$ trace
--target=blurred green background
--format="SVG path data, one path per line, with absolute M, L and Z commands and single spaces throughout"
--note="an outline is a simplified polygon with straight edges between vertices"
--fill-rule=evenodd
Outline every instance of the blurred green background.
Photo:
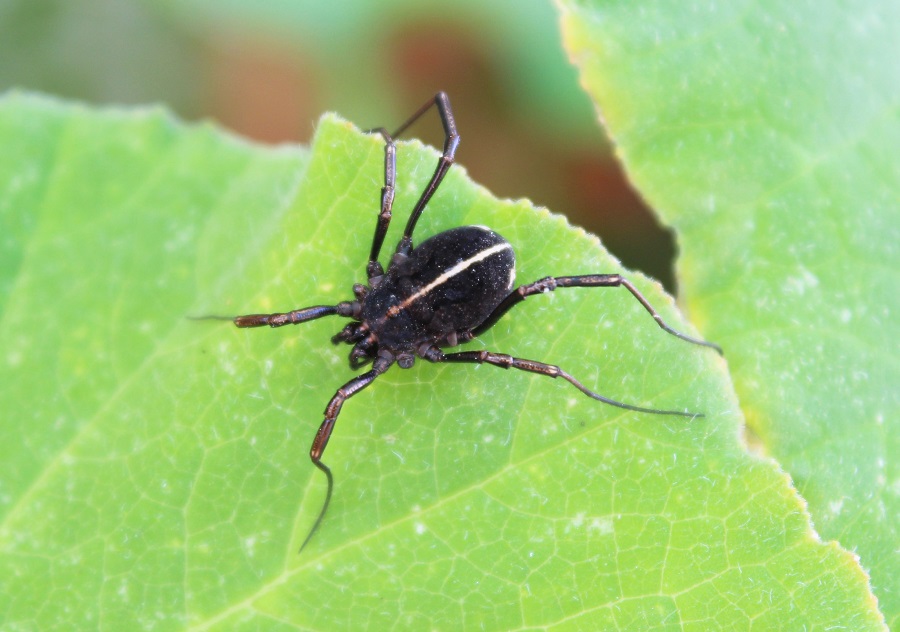
M 456 158 L 476 180 L 501 197 L 526 197 L 600 236 L 606 246 L 629 267 L 640 269 L 673 289 L 671 266 L 674 250 L 671 234 L 661 228 L 626 181 L 601 130 L 595 110 L 561 48 L 558 17 L 550 0 L 456 0 L 452 3 L 412 0 L 320 2 L 301 0 L 0 0 L 0 89 L 25 88 L 97 104 L 165 104 L 186 120 L 212 119 L 242 135 L 265 143 L 308 142 L 321 112 L 334 110 L 363 127 L 395 127 L 439 88 L 450 93 L 463 143 Z M 436 145 L 442 141 L 437 116 L 416 125 L 410 133 Z M 589 272 L 582 270 L 547 270 L 548 274 Z

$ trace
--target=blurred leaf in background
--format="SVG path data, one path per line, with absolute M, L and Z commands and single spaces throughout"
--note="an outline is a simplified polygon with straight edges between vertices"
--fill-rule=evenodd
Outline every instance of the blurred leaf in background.
M 139 104 L 165 102 L 183 114 L 196 116 L 202 109 L 204 100 L 202 76 L 204 64 L 200 42 L 170 16 L 147 3 L 111 0 L 0 0 L 0 89 L 15 87 L 31 89 L 96 103 L 118 103 Z
M 673 242 L 624 179 L 596 123 L 594 111 L 562 49 L 556 11 L 545 0 L 430 2 L 353 0 L 337 3 L 296 0 L 169 1 L 165 0 L 1 0 L 0 5 L 0 88 L 23 87 L 98 103 L 166 103 L 187 120 L 210 116 L 247 137 L 270 142 L 309 141 L 313 123 L 323 111 L 335 111 L 364 126 L 395 126 L 439 88 L 451 93 L 462 133 L 463 160 L 472 174 L 499 196 L 528 199 L 568 215 L 573 222 L 598 235 L 627 265 L 643 270 L 672 289 Z M 422 123 L 409 134 L 439 143 L 439 126 Z

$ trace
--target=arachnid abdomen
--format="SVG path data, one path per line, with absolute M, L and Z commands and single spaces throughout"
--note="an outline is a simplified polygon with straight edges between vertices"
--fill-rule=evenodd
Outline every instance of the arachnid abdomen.
M 407 350 L 427 341 L 441 343 L 448 335 L 470 330 L 482 323 L 511 291 L 515 278 L 515 256 L 509 243 L 498 234 L 483 226 L 464 226 L 440 233 L 421 243 L 406 258 L 391 265 L 381 283 L 367 295 L 362 312 L 362 319 L 376 336 L 380 347 L 394 351 Z

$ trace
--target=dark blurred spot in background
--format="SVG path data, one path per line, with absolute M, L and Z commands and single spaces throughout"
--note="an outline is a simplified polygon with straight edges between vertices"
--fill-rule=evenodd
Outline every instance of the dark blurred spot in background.
M 323 111 L 335 111 L 363 127 L 396 126 L 439 88 L 450 93 L 462 139 L 458 160 L 474 179 L 501 197 L 528 198 L 594 233 L 626 264 L 660 280 L 672 291 L 672 236 L 661 228 L 628 183 L 613 156 L 590 99 L 581 91 L 575 71 L 564 56 L 556 11 L 547 0 L 459 0 L 449 3 L 414 0 L 348 0 L 338 3 L 291 0 L 0 0 L 0 91 L 16 87 L 99 104 L 163 103 L 186 120 L 211 118 L 238 133 L 265 143 L 309 142 L 315 121 Z M 441 144 L 440 126 L 422 123 L 411 133 L 435 145 Z

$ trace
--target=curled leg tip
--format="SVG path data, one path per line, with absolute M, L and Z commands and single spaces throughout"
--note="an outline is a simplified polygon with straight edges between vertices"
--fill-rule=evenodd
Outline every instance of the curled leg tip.
M 334 484 L 333 476 L 329 467 L 320 461 L 313 460 L 313 464 L 325 474 L 327 482 L 327 487 L 326 496 L 321 509 L 312 527 L 298 550 L 298 554 L 304 550 L 318 530 L 326 514 L 331 501 Z

